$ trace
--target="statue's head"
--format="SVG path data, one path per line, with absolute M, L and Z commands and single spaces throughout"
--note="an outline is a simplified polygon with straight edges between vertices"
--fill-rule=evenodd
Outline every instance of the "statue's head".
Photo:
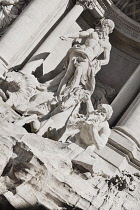
M 113 30 L 115 27 L 115 25 L 113 21 L 109 19 L 102 18 L 101 21 L 102 29 L 108 31 L 108 34 L 113 32 Z
M 113 113 L 113 110 L 111 106 L 107 104 L 99 104 L 97 108 L 98 111 L 106 117 L 106 120 L 109 120 L 111 117 Z
M 20 78 L 21 80 L 21 74 L 17 72 L 13 71 L 8 71 L 5 76 L 5 80 L 8 82 L 16 81 Z

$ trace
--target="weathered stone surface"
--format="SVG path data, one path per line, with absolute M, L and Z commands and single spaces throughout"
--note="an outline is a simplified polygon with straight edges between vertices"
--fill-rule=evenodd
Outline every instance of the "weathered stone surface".
M 79 169 L 80 171 L 80 167 L 81 167 L 86 170 L 92 173 L 101 174 L 104 176 L 106 175 L 107 176 L 111 175 L 113 173 L 109 168 L 107 164 L 97 155 L 92 151 L 91 151 L 86 150 L 82 152 L 77 156 L 76 157 L 76 158 L 72 160 L 73 165 L 78 167 L 79 165 Z
M 17 139 L 9 138 L 8 142 L 9 147 L 8 151 L 11 150 L 10 156 L 7 157 L 7 163 L 9 158 L 15 154 L 11 149 L 16 141 L 23 142 L 27 147 L 27 148 L 33 152 L 34 156 L 31 161 L 32 167 L 29 169 L 27 169 L 27 173 L 21 172 L 23 171 L 16 172 L 16 176 L 25 181 L 17 187 L 13 181 L 8 180 L 8 177 L 1 177 L 1 191 L 14 207 L 18 208 L 21 207 L 33 206 L 38 202 L 44 205 L 50 209 L 61 209 L 65 206 L 69 206 L 77 208 L 86 209 L 94 209 L 98 208 L 103 209 L 107 209 L 109 205 L 111 209 L 114 204 L 114 208 L 119 209 L 118 198 L 121 205 L 123 204 L 126 208 L 131 209 L 127 207 L 127 200 L 128 192 L 119 192 L 115 195 L 116 193 L 109 194 L 110 197 L 106 200 L 108 193 L 108 186 L 105 180 L 106 180 L 99 171 L 93 172 L 93 177 L 87 174 L 72 168 L 71 160 L 75 158 L 75 159 L 81 156 L 81 161 L 88 161 L 90 165 L 91 154 L 74 144 L 69 144 L 69 145 L 43 138 L 35 134 L 28 134 L 23 128 L 22 131 L 18 136 L 19 130 L 16 134 L 11 132 L 11 137 L 15 137 Z M 3 134 L 7 140 L 9 134 L 7 134 L 7 129 L 3 130 Z M 135 199 L 132 206 L 137 209 L 138 203 Z M 10 192 L 15 185 L 16 187 L 16 193 L 14 196 L 13 192 L 14 191 Z M 100 164 L 102 168 L 103 159 L 98 165 Z M 94 157 L 98 158 L 97 154 L 93 154 Z M 1 144 L 5 142 L 6 143 L 7 141 L 2 140 Z M 13 123 L 12 128 L 16 127 Z M 123 193 L 123 202 L 122 199 L 122 193 Z M 88 157 L 85 160 L 84 157 Z M 136 182 L 138 180 L 136 177 Z
M 119 132 L 113 131 L 109 142 L 106 146 L 110 133 L 110 129 L 107 120 L 111 117 L 112 111 L 110 105 L 101 105 L 95 108 L 98 103 L 102 103 L 107 97 L 107 92 L 103 89 L 109 85 L 102 85 L 103 91 L 97 91 L 95 95 L 94 108 L 93 107 L 93 97 L 90 96 L 94 92 L 95 82 L 95 75 L 100 69 L 102 65 L 106 65 L 109 61 L 111 47 L 108 34 L 112 31 L 114 25 L 112 21 L 104 19 L 101 20 L 101 27 L 80 32 L 74 36 L 64 34 L 67 30 L 72 31 L 78 29 L 85 28 L 79 21 L 70 28 L 69 24 L 72 24 L 83 11 L 83 7 L 79 4 L 75 5 L 73 8 L 63 19 L 56 22 L 63 12 L 68 1 L 58 1 L 54 4 L 55 1 L 42 1 L 34 0 L 10 29 L 2 40 L 1 52 L 0 56 L 9 66 L 13 65 L 17 65 L 28 57 L 34 48 L 47 37 L 41 48 L 35 52 L 35 55 L 21 72 L 15 72 L 13 67 L 8 74 L 6 68 L 2 66 L 2 70 L 0 74 L 0 158 L 0 202 L 7 203 L 6 198 L 12 206 L 17 209 L 31 207 L 43 207 L 52 210 L 62 209 L 105 210 L 124 210 L 138 209 L 140 204 L 139 194 L 140 182 L 140 175 L 136 173 L 139 163 L 139 153 L 135 143 L 125 136 L 120 136 Z M 47 74 L 38 80 L 31 73 L 35 66 L 34 64 L 43 59 L 36 55 L 40 52 L 50 53 L 43 66 L 47 72 L 56 67 L 67 52 L 69 46 L 70 48 L 65 60 L 66 62 L 64 71 L 61 62 L 59 72 L 49 72 L 49 79 Z M 126 79 L 122 78 L 122 82 L 116 81 L 120 78 L 115 76 L 112 68 L 108 67 L 112 71 L 111 76 L 107 73 L 107 80 L 112 81 L 107 84 L 119 84 L 118 91 Z M 95 6 L 100 5 L 98 1 L 82 0 L 85 7 L 89 6 L 94 2 Z M 14 44 L 16 38 L 23 29 L 25 36 L 21 36 L 14 49 L 10 47 Z M 78 40 L 71 41 L 65 45 L 63 40 L 77 37 Z M 57 27 L 50 31 L 49 30 L 55 22 Z M 104 51 L 104 59 L 97 57 Z M 24 20 L 29 21 L 29 24 L 24 28 Z M 83 43 L 78 39 L 85 35 L 86 41 L 82 39 Z M 43 85 L 38 82 L 45 82 L 45 78 L 48 81 Z M 124 74 L 130 74 L 130 65 L 128 71 Z M 130 169 L 131 173 L 126 171 L 121 170 Z M 119 76 L 117 70 L 115 75 Z M 62 46 L 66 49 L 61 50 Z M 117 64 L 117 58 L 114 63 Z M 44 5 L 49 6 L 43 8 Z M 38 14 L 34 12 L 38 10 Z M 56 60 L 52 63 L 56 56 Z M 136 66 L 135 62 L 132 66 Z M 108 92 L 112 93 L 112 89 Z M 81 106 L 85 105 L 85 109 Z M 58 51 L 60 55 L 57 56 Z

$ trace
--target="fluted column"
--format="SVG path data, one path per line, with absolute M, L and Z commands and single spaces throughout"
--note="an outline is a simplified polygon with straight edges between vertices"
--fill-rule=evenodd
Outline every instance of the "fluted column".
M 38 49 L 33 56 L 34 57 L 45 52 L 49 54 L 54 47 L 58 41 L 60 36 L 64 35 L 72 26 L 75 22 L 79 16 L 80 16 L 84 9 L 92 9 L 96 6 L 95 3 L 98 0 L 90 0 L 92 1 L 84 0 L 77 0 L 76 4 L 74 6 L 70 11 L 63 19 L 58 25 L 51 33 L 44 42 Z M 27 65 L 23 68 L 23 71 L 26 71 L 26 68 L 28 72 L 29 68 L 31 72 L 35 70 L 36 67 L 40 65 L 43 61 L 43 58 L 42 60 L 31 59 Z M 47 64 L 48 63 L 44 64 L 47 65 Z M 45 71 L 45 68 L 44 69 Z
M 36 46 L 42 39 L 45 35 L 59 18 L 64 12 L 67 6 L 68 2 L 68 0 L 35 0 L 30 3 L 27 7 L 15 21 L 0 40 L 0 60 L 1 60 L 6 64 L 8 68 L 19 65 L 26 59 Z

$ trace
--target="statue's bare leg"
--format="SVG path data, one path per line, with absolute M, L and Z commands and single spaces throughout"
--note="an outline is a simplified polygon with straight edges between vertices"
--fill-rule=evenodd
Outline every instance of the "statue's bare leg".
M 86 60 L 84 61 L 80 61 L 80 62 L 76 64 L 76 71 L 75 69 L 74 77 L 70 86 L 69 92 L 70 91 L 71 92 L 74 88 L 79 86 L 81 79 L 81 78 L 83 74 L 87 74 L 88 68 L 88 61 Z
M 74 73 L 75 68 L 74 63 L 74 61 L 72 60 L 70 60 L 67 70 L 65 75 L 62 79 L 60 83 L 57 91 L 58 95 L 61 93 L 62 93 L 63 89 L 64 91 L 65 86 L 70 78 L 71 78 Z
M 86 101 L 87 109 L 87 113 L 88 115 L 95 110 L 94 109 L 91 99 L 91 97 L 90 95 Z

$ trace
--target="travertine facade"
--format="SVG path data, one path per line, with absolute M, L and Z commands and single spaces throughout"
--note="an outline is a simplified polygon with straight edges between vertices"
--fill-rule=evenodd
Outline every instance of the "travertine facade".
M 140 86 L 140 38 L 139 34 L 140 28 L 138 14 L 139 10 L 137 0 L 133 5 L 130 1 L 92 0 L 69 0 L 42 0 L 26 1 L 0 1 L 0 24 L 2 35 L 0 41 L 0 155 L 0 210 L 26 208 L 55 210 L 59 209 L 108 210 L 138 210 L 140 205 L 139 189 L 140 185 L 140 154 L 139 150 L 140 144 L 140 134 L 139 130 L 140 118 L 139 92 Z M 129 12 L 130 7 L 134 7 L 133 13 Z

